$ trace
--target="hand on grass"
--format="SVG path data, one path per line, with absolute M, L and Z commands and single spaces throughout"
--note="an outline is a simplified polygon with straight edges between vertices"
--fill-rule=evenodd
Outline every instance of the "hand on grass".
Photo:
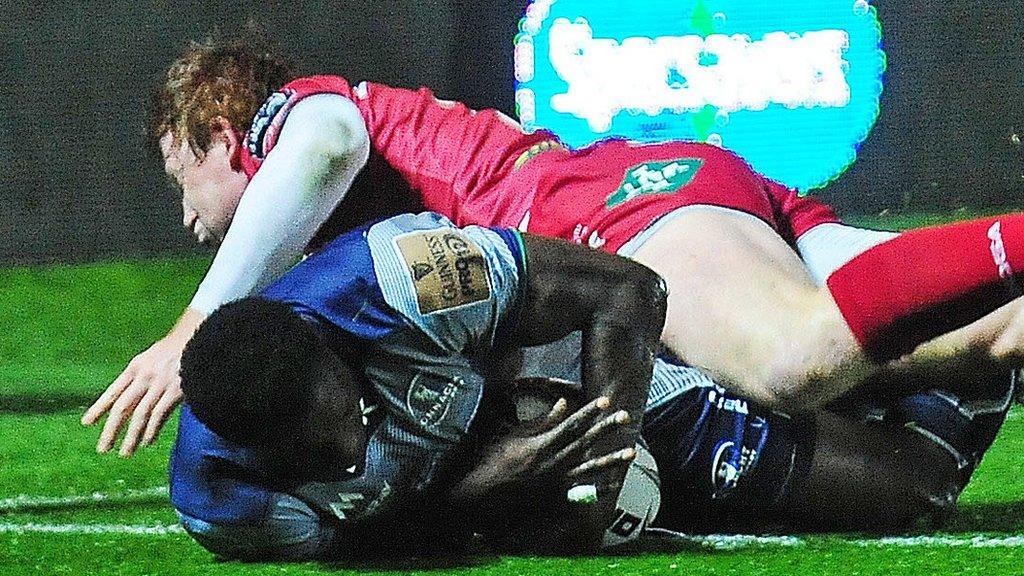
M 203 314 L 188 308 L 170 333 L 133 358 L 118 377 L 83 415 L 81 421 L 83 425 L 94 425 L 105 413 L 109 413 L 96 446 L 97 452 L 106 453 L 112 449 L 122 429 L 128 424 L 118 453 L 123 457 L 130 457 L 141 443 L 152 444 L 156 440 L 163 425 L 182 397 L 179 372 L 181 354 L 192 334 L 204 318 Z

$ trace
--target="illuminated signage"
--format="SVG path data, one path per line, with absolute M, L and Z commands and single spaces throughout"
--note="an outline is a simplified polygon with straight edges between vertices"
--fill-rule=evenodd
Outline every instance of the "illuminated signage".
M 549 129 L 570 146 L 578 147 L 612 136 L 647 142 L 680 139 L 708 142 L 734 150 L 765 175 L 802 190 L 822 186 L 846 169 L 877 118 L 885 61 L 881 45 L 881 30 L 874 7 L 865 0 L 672 0 L 636 2 L 581 0 L 536 0 L 528 6 L 515 42 L 516 106 L 521 123 L 529 130 Z

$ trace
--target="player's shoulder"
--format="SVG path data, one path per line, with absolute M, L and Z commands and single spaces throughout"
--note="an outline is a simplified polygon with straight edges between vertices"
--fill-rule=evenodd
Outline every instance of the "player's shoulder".
M 443 216 L 432 213 L 397 216 L 374 225 L 368 229 L 367 239 L 377 278 L 387 303 L 441 347 L 450 352 L 464 352 L 471 348 L 491 346 L 499 326 L 511 318 L 523 290 L 525 262 L 518 234 L 512 231 L 471 226 L 459 228 Z
M 418 214 L 404 214 L 384 220 L 370 227 L 367 234 L 367 240 L 377 274 L 382 285 L 395 289 L 386 292 L 385 296 L 391 304 L 404 313 L 415 318 L 439 313 L 489 300 L 491 296 L 487 254 L 494 250 L 495 239 L 486 234 L 484 229 L 473 227 L 459 229 L 448 219 L 440 214 L 426 212 Z
M 341 234 L 295 266 L 262 292 L 264 297 L 290 305 L 297 311 L 317 319 L 366 341 L 376 341 L 408 328 L 408 320 L 388 303 L 384 293 L 390 288 L 378 282 L 373 259 L 366 240 L 366 227 Z
M 432 212 L 423 212 L 419 213 L 406 213 L 386 218 L 369 226 L 369 232 L 370 236 L 401 234 L 411 232 L 444 229 L 456 229 L 455 224 L 448 218 L 438 213 Z
M 372 278 L 373 274 L 372 261 L 366 241 L 366 226 L 343 233 L 328 242 L 315 252 L 307 256 L 284 275 L 265 289 L 263 295 L 270 298 L 283 300 L 298 294 L 312 294 L 331 286 L 334 291 L 349 283 L 363 283 L 362 279 Z
M 378 270 L 389 261 L 389 252 L 393 251 L 397 241 L 411 233 L 444 230 L 458 231 L 447 219 L 440 215 L 426 213 L 418 215 L 405 214 L 389 218 L 339 234 L 290 270 L 287 274 L 265 290 L 264 295 L 274 298 L 284 293 L 314 293 L 320 285 L 331 286 L 334 292 L 349 283 L 378 286 Z M 392 280 L 383 282 L 377 290 L 385 290 L 396 283 Z
M 271 94 L 260 107 L 254 117 L 245 137 L 245 146 L 250 155 L 260 160 L 264 159 L 275 145 L 284 123 L 293 109 L 301 102 L 312 96 L 328 94 L 339 96 L 352 100 L 357 97 L 357 89 L 353 89 L 347 80 L 341 76 L 327 75 L 318 75 L 298 78 L 289 82 Z
M 459 227 L 446 217 L 435 212 L 425 212 L 417 214 L 403 214 L 386 219 L 370 226 L 365 236 L 376 265 L 382 260 L 390 260 L 410 274 L 414 282 L 421 281 L 429 273 L 428 268 L 446 278 L 450 272 L 469 289 L 468 275 L 473 266 L 503 266 L 506 260 L 513 265 L 525 265 L 522 243 L 518 231 L 474 226 Z

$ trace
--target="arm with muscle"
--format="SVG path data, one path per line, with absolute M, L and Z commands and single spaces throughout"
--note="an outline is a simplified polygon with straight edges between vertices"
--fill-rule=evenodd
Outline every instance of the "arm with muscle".
M 663 326 L 666 307 L 666 293 L 664 283 L 656 273 L 633 261 L 555 240 L 523 235 L 528 260 L 527 297 L 521 316 L 518 337 L 523 345 L 552 342 L 576 330 L 582 330 L 582 382 L 584 395 L 588 400 L 606 395 L 611 401 L 610 409 L 627 411 L 633 426 L 623 428 L 617 441 L 628 447 L 635 443 L 649 387 L 655 353 Z
M 583 393 L 587 401 L 605 397 L 610 400 L 608 408 L 614 414 L 625 412 L 629 417 L 591 442 L 588 457 L 632 448 L 639 439 L 639 428 L 650 385 L 654 357 L 664 323 L 667 296 L 662 279 L 651 270 L 630 260 L 555 240 L 523 235 L 527 256 L 527 296 L 523 307 L 517 335 L 520 344 L 529 345 L 554 341 L 573 331 L 582 330 L 581 370 Z M 578 476 L 580 484 L 591 483 L 598 487 L 597 505 L 572 507 L 572 513 L 578 516 L 565 524 L 560 545 L 578 549 L 596 549 L 614 514 L 617 494 L 627 467 L 628 458 L 622 465 L 606 467 Z M 601 492 L 604 486 L 616 487 Z
M 292 110 L 283 126 L 278 143 L 246 188 L 231 225 L 219 250 L 190 307 L 206 314 L 222 304 L 256 292 L 278 277 L 301 256 L 303 249 L 342 199 L 369 155 L 369 137 L 359 111 L 351 101 L 339 95 L 316 95 L 303 100 Z

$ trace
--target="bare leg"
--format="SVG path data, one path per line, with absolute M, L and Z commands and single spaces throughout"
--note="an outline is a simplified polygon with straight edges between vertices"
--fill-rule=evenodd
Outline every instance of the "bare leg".
M 769 408 L 795 413 L 822 407 L 858 385 L 879 368 L 862 350 L 827 289 L 814 284 L 796 253 L 766 223 L 740 212 L 709 208 L 686 211 L 668 222 L 637 250 L 633 257 L 661 274 L 669 285 L 669 306 L 663 341 L 678 357 L 711 373 L 716 380 L 737 393 Z M 955 361 L 971 360 L 974 365 L 1007 366 L 1020 359 L 1008 352 L 999 357 L 992 347 L 1020 315 L 1018 300 L 959 330 L 920 346 L 898 370 L 945 370 Z
M 684 361 L 709 371 L 720 384 L 764 406 L 791 411 L 817 401 L 824 403 L 841 395 L 875 367 L 863 353 L 827 291 L 815 285 L 795 251 L 764 222 L 739 212 L 710 209 L 685 212 L 667 223 L 638 250 L 633 258 L 658 272 L 669 285 L 669 303 L 663 342 Z M 789 393 L 795 390 L 804 398 L 794 398 Z
M 997 347 L 1012 332 L 1014 325 L 1021 319 L 1024 299 L 1018 298 L 970 325 L 946 334 L 921 345 L 911 354 L 886 366 L 873 378 L 871 382 L 892 382 L 924 380 L 933 381 L 937 376 L 952 384 L 942 387 L 958 393 L 970 392 L 994 376 L 1021 365 L 1022 358 L 1013 350 L 1000 351 Z M 903 388 L 904 393 L 914 388 Z
M 748 530 L 781 523 L 801 528 L 834 530 L 847 529 L 884 530 L 904 528 L 921 519 L 931 524 L 942 520 L 953 507 L 970 474 L 958 453 L 942 443 L 948 438 L 963 445 L 949 434 L 972 435 L 976 427 L 970 422 L 958 422 L 952 430 L 942 418 L 932 423 L 934 437 L 905 428 L 903 420 L 866 423 L 857 417 L 823 410 L 795 419 L 763 411 L 717 389 L 691 390 L 645 414 L 643 435 L 658 462 L 662 485 L 662 505 L 657 524 L 675 530 Z M 738 467 L 729 467 L 738 453 L 744 455 Z M 907 410 L 904 416 L 920 415 L 921 411 Z M 983 452 L 987 444 L 977 446 Z
M 916 521 L 937 523 L 952 511 L 960 490 L 957 462 L 949 453 L 920 435 L 904 428 L 864 424 L 823 410 L 816 415 L 813 425 L 814 442 L 806 476 L 796 482 L 782 505 L 782 513 L 790 524 L 805 528 L 892 530 L 906 527 Z

